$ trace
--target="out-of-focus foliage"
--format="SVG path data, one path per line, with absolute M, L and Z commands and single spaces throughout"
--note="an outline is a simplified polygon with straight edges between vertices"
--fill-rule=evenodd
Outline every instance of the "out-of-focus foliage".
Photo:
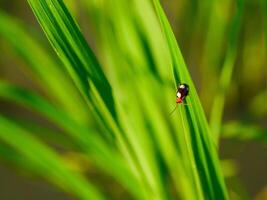
M 252 195 L 248 193 L 239 175 L 241 167 L 235 157 L 219 160 L 220 139 L 242 143 L 258 142 L 266 148 L 266 111 L 267 71 L 266 64 L 267 30 L 267 4 L 265 0 L 245 0 L 163 1 L 161 5 L 159 0 L 116 0 L 112 1 L 104 0 L 28 0 L 23 3 L 19 1 L 24 10 L 32 11 L 30 19 L 36 18 L 42 30 L 25 19 L 21 19 L 10 11 L 0 9 L 0 49 L 3 53 L 0 62 L 0 157 L 8 164 L 25 171 L 33 176 L 41 178 L 79 199 L 249 199 Z M 175 92 L 179 83 L 189 83 L 190 93 L 184 104 L 178 105 L 171 117 L 169 113 L 175 107 Z M 262 192 L 256 196 L 259 200 L 263 196 Z M 265 190 L 259 187 L 258 192 Z

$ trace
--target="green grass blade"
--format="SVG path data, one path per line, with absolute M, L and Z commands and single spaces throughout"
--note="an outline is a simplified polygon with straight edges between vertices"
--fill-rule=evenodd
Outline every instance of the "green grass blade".
M 245 0 L 238 0 L 237 3 L 236 13 L 233 19 L 230 29 L 228 47 L 225 59 L 223 65 L 219 80 L 219 83 L 217 91 L 218 91 L 215 97 L 212 107 L 211 111 L 210 124 L 211 130 L 214 135 L 215 141 L 217 145 L 219 140 L 220 127 L 222 122 L 222 118 L 225 100 L 226 95 L 230 85 L 233 71 L 236 58 L 237 54 L 237 47 L 238 37 L 242 20 L 242 18 Z
M 51 127 L 47 126 L 42 123 L 39 123 L 26 118 L 27 119 L 23 118 L 23 119 L 19 117 L 19 118 L 12 116 L 12 121 L 17 124 L 21 127 L 26 130 L 29 130 L 36 133 L 36 138 L 37 136 L 40 140 L 52 145 L 60 146 L 62 149 L 71 148 L 77 147 L 77 146 L 73 140 L 61 131 L 62 132 L 56 131 Z M 0 84 L 1 86 L 1 82 L 0 80 Z
M 243 141 L 256 141 L 261 142 L 266 144 L 267 140 L 267 131 L 259 126 L 257 125 L 249 124 L 236 121 L 232 121 L 227 123 L 222 126 L 222 136 L 223 138 L 240 140 Z
M 81 97 L 71 80 L 68 76 L 64 69 L 59 68 L 59 64 L 50 56 L 46 50 L 42 47 L 41 42 L 34 39 L 34 35 L 18 20 L 8 15 L 2 11 L 0 11 L 0 36 L 14 49 L 16 53 L 22 60 L 26 62 L 26 67 L 24 70 L 31 72 L 31 76 L 46 93 L 50 97 L 55 99 L 58 105 L 63 107 L 69 114 L 78 120 L 76 121 L 84 122 L 88 122 L 88 114 L 84 109 L 84 103 L 81 99 Z
M 89 183 L 84 177 L 80 175 L 70 171 L 64 167 L 64 164 L 59 156 L 51 149 L 47 146 L 43 144 L 30 134 L 26 131 L 22 129 L 18 126 L 2 116 L 0 116 L 0 138 L 27 159 L 34 164 L 35 167 L 38 167 L 38 172 L 46 179 L 53 182 L 64 190 L 73 194 L 79 198 L 84 200 L 93 199 L 99 200 L 104 199 L 103 197 L 94 186 Z
M 99 65 L 98 61 L 86 42 L 79 29 L 79 28 L 64 4 L 64 2 L 60 0 L 27 0 L 30 5 L 40 24 L 59 57 L 65 65 L 74 81 L 82 94 L 84 98 L 91 108 L 92 113 L 99 119 L 101 120 L 99 124 L 106 129 L 105 133 L 110 134 L 111 131 L 112 136 L 116 135 L 116 141 L 120 149 L 131 165 L 134 169 L 133 159 L 131 154 L 118 127 L 117 120 L 112 92 L 110 85 L 102 70 Z
M 192 105 L 186 108 L 181 117 L 185 117 L 185 123 L 187 123 L 188 129 L 184 134 L 188 134 L 187 137 L 192 138 L 187 141 L 188 145 L 192 148 L 194 158 L 193 159 L 194 164 L 195 162 L 196 169 L 193 169 L 194 173 L 198 175 L 194 177 L 194 181 L 202 183 L 197 188 L 198 196 L 203 199 L 228 199 L 219 164 L 215 146 L 211 134 L 210 135 L 208 124 L 193 83 L 187 69 L 174 35 L 158 0 L 154 0 L 154 5 L 163 29 L 168 44 L 172 59 L 173 69 L 175 80 L 177 85 L 182 82 L 188 83 L 190 86 L 190 97 L 187 102 Z
M 9 165 L 15 166 L 21 170 L 21 169 L 25 171 L 27 170 L 29 172 L 34 173 L 34 175 L 37 175 L 36 168 L 38 171 L 38 167 L 35 166 L 34 163 L 18 154 L 19 153 L 15 150 L 10 148 L 11 147 L 5 144 L 1 141 L 0 144 L 0 155 L 1 161 L 3 161 Z
M 87 44 L 78 27 L 62 1 L 58 0 L 51 0 L 47 1 L 43 0 L 29 0 L 28 2 L 47 36 L 57 53 L 67 68 L 70 74 L 77 86 L 92 109 L 93 112 L 97 114 L 96 116 L 101 119 L 100 125 L 104 126 L 108 131 L 115 135 L 119 148 L 131 167 L 138 176 L 139 170 L 138 170 L 140 163 L 137 162 L 131 146 L 129 146 L 120 129 L 118 123 L 117 115 L 115 111 L 114 101 L 110 85 L 98 63 L 92 51 Z
M 117 100 L 122 108 L 122 113 L 120 113 L 121 124 L 125 131 L 126 136 L 129 142 L 133 147 L 136 156 L 143 172 L 143 183 L 148 194 L 148 200 L 152 195 L 160 199 L 167 198 L 167 194 L 165 184 L 161 176 L 167 176 L 167 173 L 160 169 L 159 162 L 159 154 L 161 154 L 168 166 L 168 170 L 172 171 L 172 177 L 178 183 L 179 177 L 176 171 L 181 166 L 174 162 L 178 160 L 174 143 L 171 137 L 165 120 L 161 113 L 159 105 L 155 102 L 158 97 L 158 91 L 164 88 L 159 88 L 159 84 L 155 84 L 155 78 L 165 80 L 168 73 L 164 66 L 165 60 L 161 58 L 153 59 L 157 55 L 164 55 L 167 51 L 159 52 L 156 47 L 164 41 L 162 35 L 157 39 L 158 34 L 153 38 L 151 38 L 151 32 L 147 33 L 147 29 L 140 28 L 137 24 L 142 24 L 142 27 L 146 25 L 147 21 L 142 13 L 143 4 L 144 5 L 150 17 L 154 17 L 153 22 L 153 26 L 160 34 L 160 28 L 157 23 L 157 19 L 148 3 L 137 1 L 131 4 L 131 9 L 126 9 L 129 5 L 126 1 L 120 1 L 107 2 L 106 6 L 100 6 L 100 13 L 108 13 L 101 15 L 100 23 L 96 22 L 96 26 L 99 30 L 102 41 L 105 56 L 108 60 L 107 70 L 110 70 L 111 78 L 114 93 L 116 97 L 124 97 Z M 178 190 L 181 184 L 176 184 Z M 158 44 L 151 44 L 157 40 Z M 89 5 L 92 2 L 86 1 Z M 182 169 L 179 173 L 183 174 Z M 132 41 L 130 45 L 128 41 Z M 143 76 L 144 72 L 147 76 Z
M 210 5 L 211 4 L 208 12 L 209 16 L 208 21 L 207 33 L 205 33 L 205 39 L 204 43 L 203 52 L 201 55 L 201 67 L 200 65 L 201 71 L 201 84 L 203 88 L 206 87 L 201 92 L 200 96 L 206 101 L 202 103 L 205 109 L 209 111 L 210 110 L 210 106 L 213 101 L 213 94 L 216 89 L 216 87 L 218 80 L 218 73 L 220 69 L 221 58 L 225 41 L 225 40 L 229 39 L 225 35 L 227 27 L 229 22 L 231 6 L 232 6 L 232 1 L 226 0 L 227 1 L 214 0 L 210 1 Z M 215 83 L 213 84 L 206 84 L 208 79 L 210 83 Z
M 173 116 L 166 124 L 166 119 L 162 111 L 169 112 L 171 108 L 165 105 L 173 105 L 174 101 L 167 97 L 171 97 L 176 88 L 170 86 L 168 80 L 170 80 L 168 73 L 162 73 L 161 78 L 162 82 L 158 82 L 158 74 L 153 69 L 160 69 L 164 66 L 153 66 L 163 62 L 166 71 L 171 68 L 164 48 L 156 48 L 150 44 L 152 40 L 162 40 L 160 34 L 151 39 L 153 32 L 159 28 L 156 20 L 152 20 L 143 19 L 154 17 L 150 10 L 147 16 L 143 13 L 141 8 L 151 9 L 149 2 L 134 1 L 130 5 L 122 1 L 116 3 L 112 2 L 112 6 L 105 6 L 103 11 L 99 11 L 107 14 L 107 19 L 101 19 L 103 24 L 102 31 L 104 43 L 103 49 L 106 50 L 109 66 L 114 73 L 113 86 L 114 92 L 119 94 L 123 91 L 123 98 L 127 104 L 127 114 L 121 118 L 128 118 L 124 121 L 141 121 L 151 129 L 144 131 L 150 136 L 143 136 L 135 135 L 135 140 L 141 143 L 148 137 L 152 137 L 157 149 L 162 156 L 174 183 L 175 187 L 180 193 L 179 195 L 184 199 L 204 199 L 203 192 L 200 184 L 200 180 L 195 162 L 194 154 L 199 154 L 192 150 L 195 145 L 191 144 L 191 139 L 189 133 L 189 126 L 186 122 L 184 110 L 177 121 Z M 157 60 L 153 58 L 161 51 L 162 58 L 161 62 L 150 62 Z M 170 122 L 171 121 L 173 130 L 177 131 L 177 135 L 173 139 L 173 133 L 170 133 Z M 151 27 L 151 30 L 144 28 L 136 27 L 136 23 L 143 26 Z M 155 156 L 156 155 L 150 154 L 149 147 L 144 154 Z M 150 159 L 148 164 L 152 168 L 154 163 Z M 129 46 L 127 41 L 133 41 L 134 45 Z M 139 112 L 143 113 L 140 115 L 129 115 Z M 179 167 L 173 162 L 180 162 Z M 162 171 L 163 177 L 167 172 Z M 151 54 L 144 54 L 144 48 L 146 53 L 149 52 Z M 160 185 L 156 190 L 160 191 Z M 156 54 L 150 52 L 158 51 Z M 116 52 L 111 50 L 116 48 Z M 124 77 L 128 77 L 126 82 Z M 178 142 L 178 152 L 176 146 Z M 207 173 L 209 168 L 205 168 Z M 147 22 L 153 22 L 152 25 Z M 109 31 L 108 25 L 111 26 Z M 200 165 L 201 171 L 203 170 Z
M 262 116 L 266 115 L 267 111 L 266 98 L 267 100 L 267 88 L 266 86 L 265 90 L 256 95 L 253 99 L 252 97 L 249 107 L 249 108 L 251 115 L 252 115 L 258 118 L 261 116 Z
M 87 102 L 92 103 L 92 98 L 90 83 L 96 88 L 113 117 L 115 116 L 114 102 L 110 85 L 99 65 L 98 61 L 86 42 L 73 18 L 71 16 L 63 2 L 59 0 L 27 0 L 49 40 L 60 58 L 66 67 L 77 86 Z M 97 109 L 97 105 L 93 108 Z
M 53 122 L 58 126 L 64 130 L 72 138 L 73 138 L 77 145 L 81 147 L 89 157 L 100 169 L 114 177 L 116 179 L 135 196 L 139 196 L 141 195 L 139 186 L 137 182 L 137 178 L 132 174 L 127 165 L 122 159 L 120 155 L 116 152 L 112 146 L 108 146 L 106 142 L 99 135 L 95 133 L 91 130 L 77 123 L 67 115 L 63 112 L 40 97 L 31 92 L 27 91 L 23 89 L 9 84 L 4 82 L 0 82 L 0 96 L 8 100 L 27 107 L 41 114 L 45 117 Z
M 265 36 L 265 44 L 267 48 L 267 39 L 266 41 L 267 35 L 267 11 L 266 13 L 267 9 L 267 2 L 264 0 L 262 0 L 261 4 L 262 6 L 261 5 L 263 16 L 263 24 Z

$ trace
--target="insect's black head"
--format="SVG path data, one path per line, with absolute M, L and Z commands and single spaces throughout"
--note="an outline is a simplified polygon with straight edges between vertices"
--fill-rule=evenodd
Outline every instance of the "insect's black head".
M 189 93 L 189 86 L 186 84 L 180 84 L 178 87 L 177 95 L 177 99 L 176 102 L 178 103 L 182 103 L 182 102 L 184 99 Z

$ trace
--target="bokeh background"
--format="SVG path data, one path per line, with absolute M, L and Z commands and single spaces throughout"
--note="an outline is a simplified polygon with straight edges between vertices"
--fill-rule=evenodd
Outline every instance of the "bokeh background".
M 223 117 L 223 124 L 219 148 L 222 165 L 227 166 L 225 172 L 227 187 L 238 188 L 237 191 L 243 192 L 247 199 L 267 199 L 267 78 L 267 3 L 263 0 L 246 0 L 235 48 L 236 54 L 233 71 L 225 102 Z M 211 117 L 212 103 L 217 93 L 218 89 L 215 83 L 220 77 L 221 70 L 226 58 L 229 44 L 229 33 L 235 10 L 235 0 L 163 0 L 163 5 L 176 36 L 178 42 L 199 94 L 208 119 Z M 0 200 L 45 199 L 66 200 L 72 198 L 43 181 L 6 162 L 0 158 Z M 23 65 L 27 65 L 12 49 L 8 43 L 0 35 L 0 78 L 36 91 L 44 95 L 42 89 L 37 86 Z M 54 53 L 32 13 L 26 1 L 16 0 L 0 0 L 0 9 L 20 20 L 35 31 L 36 37 L 50 52 L 52 57 L 57 57 Z M 83 33 L 98 56 L 102 52 L 96 42 L 96 33 L 91 25 L 90 19 L 79 1 L 65 0 L 80 25 Z M 0 112 L 10 116 L 17 116 L 31 118 L 42 123 L 48 123 L 30 112 L 0 99 Z

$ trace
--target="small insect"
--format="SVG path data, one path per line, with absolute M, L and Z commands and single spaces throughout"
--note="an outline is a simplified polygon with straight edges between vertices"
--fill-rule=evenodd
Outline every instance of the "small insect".
M 177 91 L 176 96 L 177 96 L 176 101 L 177 104 L 183 103 L 183 101 L 185 98 L 189 93 L 189 86 L 186 84 L 180 84 Z
M 183 83 L 184 84 L 179 84 L 176 94 L 176 105 L 175 107 L 169 115 L 171 115 L 176 109 L 178 104 L 182 104 L 185 98 L 188 96 L 189 92 L 189 86 L 187 84 Z M 183 105 L 188 105 L 186 104 L 185 104 Z

